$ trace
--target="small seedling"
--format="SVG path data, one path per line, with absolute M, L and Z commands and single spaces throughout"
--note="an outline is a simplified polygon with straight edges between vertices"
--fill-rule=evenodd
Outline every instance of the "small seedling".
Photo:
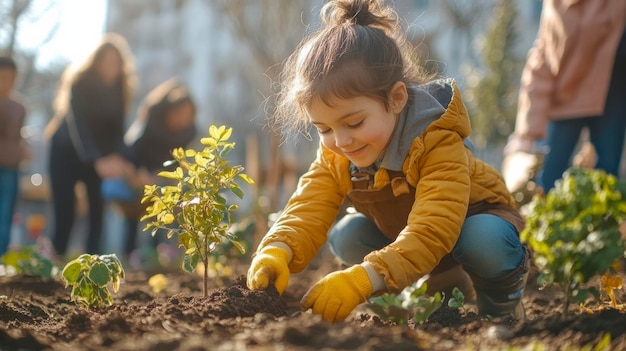
M 18 250 L 9 251 L 2 256 L 1 261 L 4 265 L 12 267 L 15 270 L 16 274 L 36 276 L 40 277 L 45 280 L 49 280 L 58 274 L 59 268 L 54 265 L 51 260 L 45 257 L 38 252 L 36 246 L 23 246 Z
M 461 309 L 462 314 L 465 315 L 467 314 L 467 309 L 465 306 L 465 297 L 461 290 L 456 287 L 454 287 L 452 291 L 452 296 L 448 301 L 448 307 L 452 308 Z
M 437 310 L 443 305 L 443 293 L 437 292 L 431 296 L 425 296 L 427 289 L 427 275 L 412 285 L 406 287 L 398 294 L 385 293 L 376 297 L 370 298 L 366 306 L 381 318 L 382 320 L 395 323 L 404 326 L 408 326 L 408 322 L 412 318 L 416 324 L 422 324 Z
M 590 296 L 599 297 L 599 292 L 593 287 L 584 288 L 584 284 L 592 278 L 610 271 L 612 263 L 624 256 L 626 245 L 618 229 L 620 224 L 626 220 L 626 184 L 621 182 L 615 177 L 600 170 L 582 169 L 569 169 L 556 185 L 545 197 L 535 196 L 530 204 L 525 228 L 521 235 L 522 241 L 527 242 L 534 252 L 534 262 L 539 270 L 538 284 L 542 286 L 557 284 L 565 294 L 563 315 L 567 316 L 570 302 L 582 303 Z
M 228 204 L 222 192 L 229 191 L 239 198 L 243 198 L 243 191 L 236 180 L 250 184 L 254 182 L 243 171 L 243 166 L 228 166 L 229 162 L 224 158 L 235 148 L 235 143 L 228 141 L 232 133 L 232 128 L 209 126 L 209 136 L 199 140 L 204 147 L 202 151 L 179 148 L 173 150 L 172 155 L 177 166 L 175 170 L 159 172 L 159 176 L 172 180 L 176 184 L 163 186 L 151 185 L 145 187 L 142 202 L 152 202 L 141 220 L 152 219 L 144 229 L 152 229 L 152 236 L 160 229 L 166 229 L 168 239 L 177 233 L 179 246 L 185 249 L 183 268 L 186 272 L 191 272 L 201 263 L 208 268 L 210 255 L 220 244 L 230 242 L 243 254 L 245 249 L 237 240 L 236 236 L 229 231 L 232 220 L 231 213 L 239 208 L 236 204 Z M 208 295 L 208 269 L 204 269 L 204 296 Z
M 62 272 L 62 277 L 65 282 L 66 286 L 72 286 L 71 295 L 71 300 L 87 308 L 99 307 L 112 305 L 113 300 L 107 285 L 111 284 L 113 292 L 117 292 L 119 288 L 121 280 L 126 276 L 120 261 L 115 254 L 103 255 L 98 255 L 82 254 L 77 258 L 67 263 Z

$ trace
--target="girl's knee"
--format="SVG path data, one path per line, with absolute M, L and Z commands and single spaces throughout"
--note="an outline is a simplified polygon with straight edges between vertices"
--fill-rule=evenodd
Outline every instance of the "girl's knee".
M 514 226 L 508 222 L 496 216 L 483 214 L 474 216 L 467 219 L 453 253 L 455 260 L 462 264 L 467 270 L 483 277 L 497 277 L 516 268 L 523 258 L 524 250 Z
M 379 231 L 375 224 L 362 214 L 350 214 L 345 216 L 335 224 L 329 233 L 328 242 L 331 251 L 342 263 L 349 264 L 358 264 L 362 262 L 364 257 L 371 252 L 381 248 L 389 243 L 388 239 Z

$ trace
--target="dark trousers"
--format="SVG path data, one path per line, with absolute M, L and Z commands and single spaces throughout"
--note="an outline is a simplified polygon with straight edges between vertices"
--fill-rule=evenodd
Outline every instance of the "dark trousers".
M 85 184 L 87 194 L 89 211 L 88 230 L 86 234 L 87 241 L 85 247 L 85 252 L 91 254 L 101 254 L 101 241 L 103 221 L 103 200 L 101 194 L 101 180 L 92 164 L 85 164 L 80 161 L 76 151 L 68 138 L 62 133 L 57 133 L 51 141 L 49 161 L 50 183 L 51 187 L 54 218 L 54 224 L 52 236 L 52 242 L 57 254 L 65 256 L 71 232 L 75 220 L 76 206 L 75 186 L 79 180 Z
M 11 231 L 14 209 L 18 193 L 18 170 L 16 169 L 0 167 L 0 256 L 4 255 L 7 251 L 11 237 Z

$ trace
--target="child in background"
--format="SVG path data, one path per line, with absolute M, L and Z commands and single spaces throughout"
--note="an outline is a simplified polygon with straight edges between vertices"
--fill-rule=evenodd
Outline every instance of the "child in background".
M 18 100 L 13 91 L 17 73 L 17 66 L 12 58 L 0 55 L 0 256 L 4 255 L 8 249 L 15 204 L 18 196 L 19 176 L 20 163 L 28 156 L 29 150 L 20 133 L 25 117 L 25 109 L 22 103 Z
M 158 85 L 146 96 L 139 109 L 136 118 L 125 135 L 125 142 L 130 149 L 129 157 L 136 170 L 133 174 L 127 174 L 125 180 L 138 196 L 130 201 L 116 201 L 122 210 L 126 223 L 126 238 L 124 253 L 128 256 L 136 247 L 139 218 L 145 214 L 145 205 L 140 203 L 145 185 L 163 183 L 163 178 L 157 176 L 158 172 L 166 169 L 165 162 L 172 159 L 171 150 L 180 147 L 186 147 L 193 139 L 196 133 L 196 106 L 193 98 L 187 87 L 176 78 L 172 78 Z
M 343 320 L 371 295 L 387 291 L 396 293 L 428 274 L 434 274 L 460 264 L 473 281 L 479 314 L 524 319 L 524 311 L 521 300 L 529 267 L 529 253 L 518 237 L 524 223 L 501 176 L 496 170 L 473 155 L 469 142 L 470 122 L 456 83 L 449 79 L 432 79 L 412 61 L 410 48 L 398 30 L 397 16 L 394 11 L 373 0 L 334 0 L 326 3 L 321 12 L 324 27 L 303 41 L 286 62 L 275 121 L 280 128 L 304 133 L 310 124 L 316 128 L 321 140 L 316 158 L 304 175 L 280 216 L 258 246 L 247 274 L 247 286 L 252 289 L 265 289 L 272 283 L 281 295 L 287 287 L 290 274 L 302 271 L 327 241 L 332 251 L 348 268 L 328 274 L 312 286 L 300 301 L 302 310 L 310 310 L 331 322 Z M 340 207 L 347 198 L 358 212 L 347 215 L 334 223 Z

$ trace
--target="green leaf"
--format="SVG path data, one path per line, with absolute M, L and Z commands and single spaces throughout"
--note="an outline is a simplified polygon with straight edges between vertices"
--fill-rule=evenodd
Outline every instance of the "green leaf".
M 183 264 L 183 268 L 185 271 L 190 273 L 193 272 L 199 261 L 199 256 L 196 254 L 191 254 L 193 255 L 188 255 L 184 256 Z
M 111 279 L 111 275 L 109 270 L 105 264 L 100 262 L 94 264 L 91 268 L 88 275 L 91 280 L 100 287 L 106 286 Z
M 82 265 L 76 259 L 67 263 L 62 272 L 62 276 L 66 282 L 66 287 L 67 284 L 72 285 L 77 282 L 82 270 Z
M 229 189 L 231 190 L 231 192 L 238 197 L 238 198 L 243 199 L 244 195 L 243 191 L 238 187 L 233 187 Z
M 220 151 L 219 156 L 223 158 L 228 156 L 228 154 L 232 151 L 234 147 L 231 145 L 225 145 L 223 149 Z

